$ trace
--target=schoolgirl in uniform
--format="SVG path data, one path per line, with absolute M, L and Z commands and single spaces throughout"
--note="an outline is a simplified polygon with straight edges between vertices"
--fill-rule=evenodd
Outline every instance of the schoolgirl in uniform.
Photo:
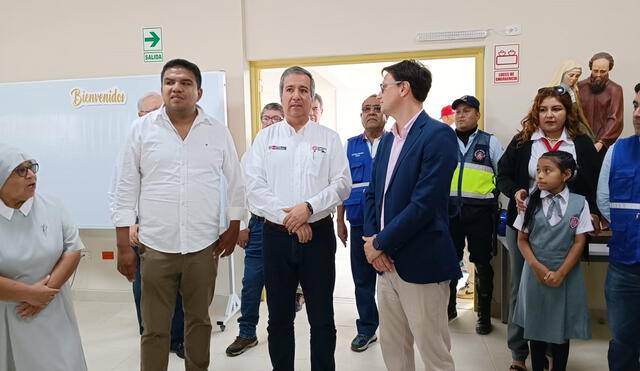
M 570 153 L 562 151 L 544 153 L 538 160 L 536 181 L 538 189 L 530 196 L 526 211 L 519 214 L 513 225 L 518 231 L 518 246 L 527 264 L 523 269 L 518 296 L 512 321 L 524 329 L 524 338 L 529 341 L 533 371 L 543 371 L 546 349 L 550 343 L 553 362 L 552 367 L 553 371 L 562 371 L 566 369 L 569 351 L 569 339 L 589 339 L 591 335 L 584 277 L 579 262 L 586 240 L 585 233 L 593 230 L 588 203 L 583 196 L 569 192 L 566 183 L 576 172 L 576 162 Z

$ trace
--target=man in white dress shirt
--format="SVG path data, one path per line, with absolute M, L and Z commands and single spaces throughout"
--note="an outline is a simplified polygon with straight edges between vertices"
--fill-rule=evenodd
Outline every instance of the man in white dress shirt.
M 139 234 L 142 280 L 142 317 L 144 328 L 141 343 L 141 371 L 167 370 L 170 338 L 169 333 L 177 292 L 182 293 L 185 318 L 185 370 L 208 370 L 211 327 L 208 309 L 213 297 L 219 255 L 226 256 L 232 253 L 238 236 L 239 222 L 245 212 L 244 189 L 240 165 L 230 133 L 226 127 L 207 114 L 196 104 L 202 95 L 200 71 L 196 65 L 183 59 L 175 59 L 164 65 L 161 76 L 163 107 L 142 117 L 134 123 L 121 160 L 112 219 L 117 231 L 118 269 L 128 280 L 133 280 L 136 268 L 136 257 L 129 245 L 129 228 L 139 217 Z M 223 234 L 219 233 L 221 214 L 221 197 L 226 197 L 226 215 L 230 221 L 229 227 Z M 228 194 L 221 196 L 221 184 L 226 178 Z
M 299 281 L 305 294 L 307 312 L 311 330 L 311 370 L 334 370 L 336 335 L 333 306 L 333 293 L 335 282 L 335 260 L 336 242 L 331 215 L 335 207 L 350 195 L 351 179 L 347 160 L 338 134 L 329 128 L 314 123 L 308 118 L 316 87 L 312 75 L 302 67 L 290 67 L 283 72 L 280 82 L 280 95 L 286 119 L 260 131 L 247 155 L 245 166 L 249 204 L 266 219 L 263 231 L 263 258 L 269 315 L 268 332 L 269 352 L 274 370 L 294 371 L 294 320 L 295 316 L 294 299 Z

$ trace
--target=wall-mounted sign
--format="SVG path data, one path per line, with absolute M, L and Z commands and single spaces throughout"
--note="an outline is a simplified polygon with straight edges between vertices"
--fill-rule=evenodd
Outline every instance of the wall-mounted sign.
M 74 108 L 79 108 L 83 106 L 96 105 L 103 105 L 126 104 L 126 93 L 116 87 L 111 88 L 107 90 L 96 92 L 91 92 L 84 89 L 76 87 L 70 90 L 71 99 L 71 103 Z
M 503 45 L 494 45 L 494 84 L 515 83 L 519 83 L 519 73 L 520 55 L 519 44 L 507 44 Z
M 152 28 L 143 28 L 143 53 L 145 62 L 163 62 L 163 52 L 162 31 L 161 27 L 154 27 Z

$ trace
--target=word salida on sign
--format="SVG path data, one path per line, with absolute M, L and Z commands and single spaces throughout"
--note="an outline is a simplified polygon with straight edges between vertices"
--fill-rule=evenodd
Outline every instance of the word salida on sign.
M 498 82 L 498 81 L 505 82 L 517 82 L 518 80 L 518 74 L 514 71 L 505 71 L 503 72 L 497 72 L 495 77 L 495 81 Z

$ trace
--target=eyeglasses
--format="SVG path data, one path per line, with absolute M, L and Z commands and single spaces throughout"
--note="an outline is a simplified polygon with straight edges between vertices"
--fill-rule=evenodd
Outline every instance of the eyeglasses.
M 270 116 L 272 117 L 266 116 L 262 116 L 261 118 L 262 122 L 270 121 L 275 122 L 277 122 L 282 121 L 282 117 L 278 116 Z
M 385 83 L 381 83 L 380 86 L 379 84 L 381 93 L 384 93 L 384 90 L 389 86 L 401 84 L 404 81 L 391 81 L 393 82 Z
M 365 113 L 370 111 L 379 112 L 377 113 L 381 112 L 381 106 L 379 105 L 366 105 L 362 107 L 362 112 Z
M 560 85 L 557 85 L 559 86 L 547 87 L 545 87 L 538 89 L 538 94 L 541 94 L 545 92 L 549 92 L 554 91 L 559 94 L 561 95 L 569 92 L 567 90 L 564 86 Z
M 39 168 L 39 164 L 37 163 L 31 163 L 30 165 L 26 166 L 21 166 L 17 167 L 14 171 L 18 176 L 22 177 L 26 177 L 28 173 L 28 170 L 31 170 L 34 174 L 38 172 Z

